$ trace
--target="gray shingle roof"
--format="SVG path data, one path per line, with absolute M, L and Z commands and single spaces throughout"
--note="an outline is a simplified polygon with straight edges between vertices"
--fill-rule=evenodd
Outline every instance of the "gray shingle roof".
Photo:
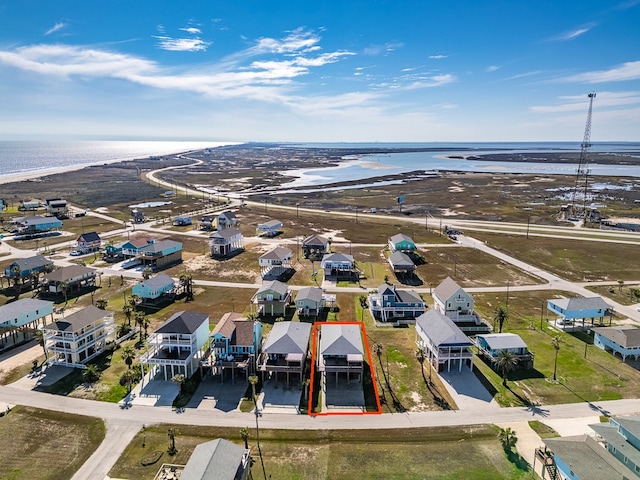
M 299 290 L 296 296 L 296 301 L 303 300 L 307 299 L 317 303 L 322 301 L 323 291 L 321 287 L 304 287 Z
M 403 241 L 414 243 L 410 236 L 400 233 L 396 234 L 391 237 L 390 238 L 391 243 L 396 244 Z
M 37 255 L 32 257 L 20 259 L 15 260 L 11 265 L 17 265 L 20 267 L 21 271 L 25 271 L 43 267 L 48 264 L 53 265 L 53 262 L 47 259 L 42 255 Z
M 630 443 L 618 432 L 618 428 L 616 426 L 609 424 L 596 424 L 588 426 L 592 429 L 600 436 L 604 438 L 609 447 L 615 447 L 616 450 L 621 453 L 636 465 L 640 465 L 640 451 Z M 636 427 L 636 433 L 637 435 L 638 422 L 630 421 L 626 421 L 627 425 L 623 425 L 627 430 L 631 430 L 626 427 L 630 424 L 637 424 L 630 427 L 632 428 Z M 621 420 L 624 422 L 624 419 L 615 418 L 616 421 Z M 619 422 L 622 426 L 622 422 Z
M 291 258 L 292 254 L 291 250 L 287 248 L 279 246 L 275 248 L 264 254 L 259 257 L 260 259 L 283 260 L 288 259 L 286 258 Z
M 163 287 L 171 283 L 175 283 L 175 281 L 169 276 L 163 273 L 160 273 L 155 276 L 148 279 L 140 283 L 153 290 Z
M 288 289 L 288 285 L 277 280 L 273 280 L 265 283 L 259 288 L 257 293 L 259 293 L 271 290 L 278 293 L 282 297 L 286 296 Z
M 167 239 L 149 244 L 144 246 L 139 249 L 142 252 L 160 252 L 165 249 L 175 246 L 182 246 L 181 242 L 174 241 L 172 240 Z
M 99 309 L 92 305 L 90 305 L 79 311 L 69 315 L 65 318 L 54 322 L 45 326 L 45 330 L 55 330 L 63 332 L 76 332 L 89 325 L 114 313 L 113 312 Z
M 518 348 L 527 348 L 526 344 L 519 335 L 512 333 L 494 333 L 492 334 L 485 334 L 477 335 L 478 338 L 484 338 L 491 350 L 498 350 Z
M 53 302 L 29 298 L 25 298 L 0 306 L 0 323 L 2 323 L 26 313 L 35 311 L 45 307 L 52 307 Z
M 284 321 L 275 323 L 263 347 L 263 352 L 269 354 L 287 354 L 291 353 L 300 354 L 306 354 L 311 332 L 311 325 L 310 323 Z
M 395 267 L 406 267 L 413 268 L 416 267 L 408 255 L 400 251 L 396 251 L 389 256 L 389 262 Z
M 322 236 L 318 235 L 311 235 L 303 240 L 302 245 L 306 247 L 307 246 L 326 246 L 328 243 L 328 239 Z
M 166 321 L 163 324 L 155 333 L 172 334 L 193 334 L 204 322 L 208 322 L 209 317 L 207 314 L 190 311 L 181 311 L 176 313 Z
M 591 329 L 595 332 L 604 337 L 609 339 L 625 348 L 637 347 L 640 346 L 640 329 L 633 327 L 598 327 Z
M 459 346 L 464 345 L 472 346 L 472 342 L 468 338 L 452 320 L 435 310 L 430 310 L 416 318 L 416 329 L 422 330 L 431 340 L 436 346 L 453 345 Z
M 210 234 L 210 238 L 221 238 L 227 240 L 241 233 L 239 229 L 231 227 L 223 230 L 217 231 L 211 235 Z
M 436 287 L 433 292 L 433 295 L 438 297 L 440 300 L 445 301 L 457 292 L 461 288 L 454 280 L 448 277 Z
M 597 443 L 594 439 L 587 435 L 574 436 L 550 439 L 546 439 L 542 442 L 549 447 L 566 465 L 570 465 L 575 476 L 583 480 L 623 480 L 623 474 L 630 478 L 634 476 L 626 467 Z
M 596 309 L 600 309 L 604 310 L 614 308 L 608 304 L 600 297 L 591 297 L 583 298 L 569 298 L 548 300 L 564 310 L 576 310 L 578 311 Z
M 180 476 L 181 480 L 207 480 L 211 479 L 222 480 L 235 480 L 240 477 L 238 475 L 238 470 L 242 468 L 243 457 L 246 451 L 243 447 L 223 439 L 216 439 L 196 446 Z
M 353 263 L 354 259 L 352 255 L 345 254 L 341 253 L 331 253 L 329 254 L 325 254 L 322 259 L 322 265 L 326 262 L 348 262 Z
M 79 265 L 72 265 L 68 266 L 62 267 L 47 274 L 42 278 L 46 281 L 63 282 L 74 278 L 96 272 L 95 269 Z
M 364 351 L 360 326 L 357 324 L 322 324 L 319 349 L 321 355 L 334 355 L 343 356 L 355 354 L 363 355 Z

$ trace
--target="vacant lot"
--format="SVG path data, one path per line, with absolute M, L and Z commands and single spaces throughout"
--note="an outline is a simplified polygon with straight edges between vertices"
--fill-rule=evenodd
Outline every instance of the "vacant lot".
M 23 407 L 15 407 L 9 414 L 0 418 L 0 441 L 2 445 L 0 452 L 0 477 L 4 480 L 50 480 L 70 479 L 95 450 L 103 440 L 105 432 L 103 422 L 97 418 Z
M 530 237 L 527 241 L 520 236 L 474 232 L 473 237 L 486 242 L 491 246 L 511 256 L 571 281 L 585 282 L 590 281 L 598 281 L 637 280 L 638 276 L 637 265 L 628 259 L 637 258 L 640 248 L 636 245 L 615 244 L 605 243 L 589 240 L 584 241 L 536 237 Z
M 311 480 L 365 478 L 394 479 L 448 479 L 471 478 L 480 480 L 523 479 L 528 473 L 509 462 L 497 439 L 497 428 L 490 426 L 438 428 L 392 430 L 368 430 L 364 440 L 362 431 L 351 430 L 323 431 L 259 430 L 266 477 L 281 480 L 306 479 Z M 152 479 L 162 462 L 185 464 L 196 445 L 220 437 L 242 444 L 238 430 L 222 428 L 179 426 L 176 439 L 177 455 L 171 457 L 166 452 L 168 447 L 167 430 L 170 425 L 161 425 L 141 431 L 129 445 L 110 473 L 112 477 Z M 264 478 L 255 440 L 255 429 L 251 428 L 249 443 L 255 462 L 252 469 L 253 479 L 260 480 Z M 165 452 L 156 464 L 143 467 L 139 461 L 154 450 Z

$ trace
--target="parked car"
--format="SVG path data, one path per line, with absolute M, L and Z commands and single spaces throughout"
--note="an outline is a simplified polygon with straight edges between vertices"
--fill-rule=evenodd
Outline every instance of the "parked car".
M 70 255 L 73 256 L 78 256 L 83 255 L 83 252 L 76 250 L 74 250 L 70 252 Z

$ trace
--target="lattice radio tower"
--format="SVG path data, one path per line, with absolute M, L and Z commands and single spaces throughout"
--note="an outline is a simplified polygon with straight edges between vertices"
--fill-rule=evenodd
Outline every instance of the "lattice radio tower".
M 588 179 L 590 171 L 588 167 L 589 155 L 589 150 L 591 146 L 591 131 L 592 111 L 593 101 L 596 96 L 595 91 L 588 94 L 590 101 L 583 139 L 581 147 L 579 162 L 576 174 L 574 189 L 572 193 L 571 206 L 571 215 L 576 218 L 586 218 L 586 208 L 588 185 Z M 582 209 L 579 213 L 576 203 L 578 192 L 582 188 L 583 197 L 582 205 Z

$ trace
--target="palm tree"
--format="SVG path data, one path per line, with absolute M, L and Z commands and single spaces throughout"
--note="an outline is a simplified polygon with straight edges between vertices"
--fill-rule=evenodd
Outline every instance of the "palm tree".
M 558 354 L 560 347 L 560 337 L 558 336 L 554 336 L 551 341 L 551 344 L 555 351 L 554 365 L 553 380 L 556 381 L 557 363 Z
M 169 428 L 167 433 L 170 440 L 170 446 L 168 451 L 169 455 L 174 455 L 178 452 L 175 446 L 175 436 L 176 436 L 178 432 L 177 431 L 174 427 L 170 427 L 172 428 Z
M 499 329 L 499 333 L 502 333 L 504 323 L 508 321 L 509 317 L 508 311 L 504 305 L 498 305 L 494 312 L 494 327 L 497 322 Z
M 11 267 L 11 276 L 14 280 L 14 285 L 16 292 L 16 298 L 19 297 L 21 290 L 21 282 L 22 284 L 21 275 L 21 268 L 20 266 L 16 264 Z
M 170 380 L 178 384 L 179 388 L 179 395 L 180 393 L 181 395 L 183 386 L 186 380 L 186 378 L 184 374 L 175 374 Z
M 508 374 L 516 368 L 518 362 L 518 358 L 514 353 L 510 351 L 505 349 L 495 358 L 495 365 L 501 372 L 503 380 L 502 384 L 506 387 L 507 385 L 507 378 Z
M 248 443 L 249 431 L 248 427 L 242 427 L 240 431 L 240 433 L 241 437 L 244 442 L 245 450 L 248 450 Z
M 97 300 L 96 301 L 96 307 L 102 310 L 105 310 L 107 306 L 108 302 L 108 300 L 106 299 L 99 299 Z
M 135 322 L 139 329 L 140 338 L 140 342 L 142 342 L 143 338 L 143 327 L 146 320 L 146 315 L 142 312 L 135 312 Z
M 129 346 L 127 346 L 122 349 L 121 356 L 125 363 L 128 367 L 128 369 L 131 369 L 131 365 L 132 365 L 135 358 L 135 351 Z
M 128 301 L 129 305 L 133 311 L 135 311 L 140 299 L 139 295 L 133 294 L 128 298 L 127 303 Z
M 426 358 L 426 350 L 423 348 L 418 348 L 415 353 L 417 359 L 421 366 L 421 370 L 423 378 L 426 382 L 426 379 L 424 373 L 424 362 Z M 429 366 L 430 370 L 430 384 L 431 382 L 431 365 Z
M 151 267 L 147 265 L 147 266 L 144 267 L 142 271 L 142 276 L 144 280 L 148 280 L 151 276 L 153 272 L 153 271 Z
M 186 296 L 187 301 L 193 299 L 193 291 L 192 287 L 193 283 L 192 276 L 185 273 L 179 274 L 179 283 L 184 289 Z
M 126 302 L 122 309 L 123 312 L 125 316 L 128 326 L 131 326 L 131 318 L 132 310 L 131 306 L 127 303 Z
M 84 381 L 88 383 L 93 383 L 100 379 L 100 373 L 97 368 L 95 364 L 88 364 L 82 375 Z
M 150 322 L 146 316 L 145 316 L 142 322 L 142 326 L 144 330 L 144 337 L 147 338 L 148 336 L 147 330 L 150 325 Z
M 617 281 L 619 288 L 619 292 L 620 294 L 623 287 L 625 282 L 623 280 L 619 280 Z
M 46 362 L 48 362 L 48 354 L 45 343 L 43 330 L 39 329 L 35 332 L 36 339 L 39 345 L 43 348 L 44 354 L 45 354 Z
M 125 323 L 118 325 L 118 326 L 116 330 L 117 338 L 119 338 L 123 337 L 128 334 L 131 330 L 131 329 L 130 325 L 129 325 Z
M 514 431 L 509 427 L 505 428 L 501 428 L 498 435 L 500 441 L 502 445 L 504 450 L 508 452 L 512 450 L 512 449 L 516 444 L 518 440 L 516 435 Z
M 122 378 L 123 378 L 124 382 L 127 387 L 127 393 L 130 394 L 132 389 L 132 386 L 135 381 L 136 377 L 136 373 L 135 372 L 131 370 L 126 370 L 128 371 L 125 371 Z
M 68 301 L 68 297 L 67 296 L 69 288 L 69 283 L 66 281 L 62 281 L 60 284 L 60 290 L 62 291 L 65 301 L 65 305 Z

